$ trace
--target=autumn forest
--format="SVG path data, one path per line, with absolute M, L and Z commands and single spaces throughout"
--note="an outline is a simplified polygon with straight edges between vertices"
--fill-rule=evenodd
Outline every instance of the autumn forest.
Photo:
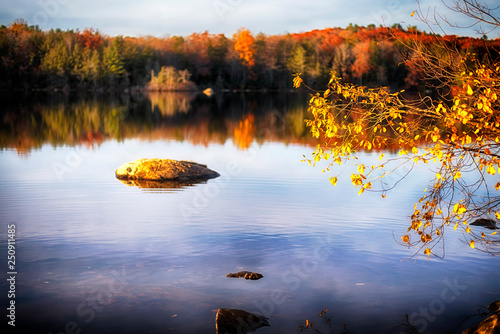
M 29 90 L 66 89 L 102 91 L 130 88 L 154 87 L 158 90 L 189 90 L 210 87 L 217 89 L 256 89 L 277 90 L 290 89 L 293 73 L 301 73 L 306 84 L 318 87 L 328 80 L 332 71 L 342 77 L 344 81 L 371 86 L 386 86 L 409 89 L 423 87 L 418 71 L 412 64 L 412 46 L 416 42 L 428 47 L 439 44 L 464 52 L 475 52 L 478 58 L 487 57 L 497 58 L 500 48 L 500 40 L 452 36 L 440 36 L 420 31 L 415 27 L 404 28 L 399 25 L 384 27 L 350 25 L 346 28 L 329 28 L 301 33 L 293 33 L 278 35 L 255 34 L 243 28 L 230 37 L 220 34 L 194 33 L 186 37 L 174 36 L 160 38 L 149 36 L 140 37 L 106 36 L 93 29 L 63 31 L 59 29 L 43 31 L 19 18 L 9 26 L 0 26 L 0 90 Z

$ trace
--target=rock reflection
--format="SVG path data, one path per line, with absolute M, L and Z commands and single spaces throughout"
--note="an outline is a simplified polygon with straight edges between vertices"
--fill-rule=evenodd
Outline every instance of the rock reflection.
M 178 180 L 160 181 L 138 180 L 119 180 L 128 186 L 136 187 L 146 189 L 157 189 L 170 190 L 174 191 L 177 190 L 181 190 L 187 187 L 193 186 L 197 184 L 202 184 L 207 182 L 207 179 L 194 179 L 182 181 Z

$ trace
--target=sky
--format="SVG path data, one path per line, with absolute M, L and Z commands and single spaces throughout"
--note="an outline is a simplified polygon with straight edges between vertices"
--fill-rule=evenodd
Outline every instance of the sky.
M 63 30 L 93 28 L 106 35 L 142 36 L 149 35 L 158 37 L 173 36 L 185 36 L 206 31 L 213 34 L 224 33 L 228 38 L 243 27 L 255 34 L 262 32 L 267 35 L 272 35 L 303 32 L 330 27 L 347 27 L 350 23 L 366 26 L 370 24 L 389 26 L 399 22 L 403 27 L 416 26 L 421 30 L 430 31 L 431 29 L 418 19 L 418 15 L 410 15 L 420 7 L 422 14 L 431 16 L 435 9 L 450 21 L 461 26 L 466 26 L 470 24 L 465 18 L 446 9 L 440 1 L 432 0 L 421 0 L 418 5 L 415 0 L 290 0 L 144 0 L 140 1 L 126 0 L 0 0 L 0 25 L 10 25 L 15 19 L 24 18 L 31 25 L 37 25 L 44 30 L 59 28 Z M 432 29 L 437 33 L 479 37 L 474 28 L 454 29 L 443 23 L 444 32 L 434 25 Z M 497 0 L 480 0 L 495 9 L 496 17 L 500 17 L 500 10 Z M 487 34 L 489 38 L 500 38 L 500 28 Z M 453 0 L 444 0 L 451 4 Z

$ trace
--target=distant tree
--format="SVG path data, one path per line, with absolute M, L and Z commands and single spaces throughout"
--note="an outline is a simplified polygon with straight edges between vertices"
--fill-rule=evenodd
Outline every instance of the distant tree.
M 253 67 L 255 64 L 255 52 L 254 43 L 255 41 L 252 35 L 248 29 L 240 29 L 234 37 L 236 41 L 234 45 L 234 49 L 239 53 L 239 56 L 244 65 L 249 68 Z

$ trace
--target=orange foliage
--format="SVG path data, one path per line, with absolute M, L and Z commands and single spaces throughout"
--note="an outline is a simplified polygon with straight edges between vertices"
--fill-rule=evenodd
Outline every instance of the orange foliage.
M 234 45 L 234 49 L 239 53 L 240 58 L 246 66 L 250 68 L 255 65 L 255 41 L 249 30 L 245 29 L 241 29 L 236 36 L 235 34 L 236 41 Z
M 234 138 L 238 146 L 242 149 L 248 149 L 253 141 L 255 136 L 256 130 L 254 124 L 254 114 L 247 114 L 239 123 L 238 127 L 234 129 Z
M 352 66 L 352 71 L 355 77 L 361 78 L 365 74 L 370 70 L 370 61 L 369 42 L 363 42 L 356 44 L 353 48 L 353 53 L 355 57 L 355 60 Z

